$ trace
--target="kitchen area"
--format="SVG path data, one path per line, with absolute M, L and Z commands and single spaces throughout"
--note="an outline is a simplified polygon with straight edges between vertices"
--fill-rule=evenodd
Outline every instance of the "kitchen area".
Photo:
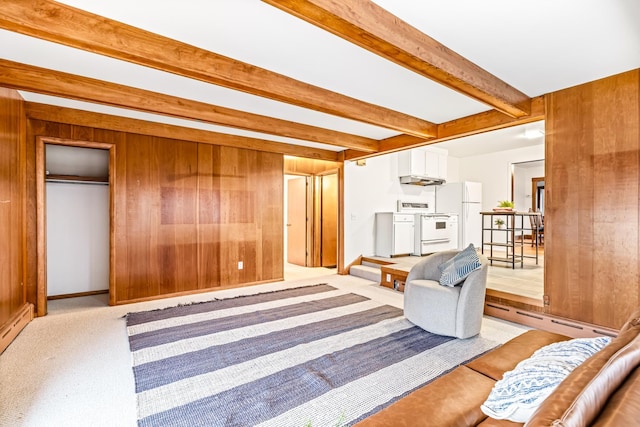
M 464 248 L 472 243 L 479 248 L 481 244 L 481 224 L 482 184 L 477 182 L 462 182 L 446 183 L 446 151 L 436 149 L 408 150 L 398 154 L 398 178 L 402 186 L 409 185 L 428 187 L 428 191 L 424 191 L 422 201 L 397 200 L 395 211 L 379 212 L 375 213 L 375 256 L 388 258 L 411 255 L 421 256 L 440 251 Z
M 483 225 L 481 212 L 491 211 L 502 200 L 508 200 L 513 190 L 516 212 L 526 212 L 531 202 L 531 176 L 544 176 L 544 148 L 544 144 L 522 137 L 524 126 L 501 137 L 498 131 L 487 134 L 483 141 L 463 144 L 440 144 L 369 158 L 364 162 L 346 163 L 345 198 L 345 259 L 347 263 L 369 258 L 384 265 L 382 277 L 378 266 L 378 278 L 385 287 L 394 288 L 395 282 L 401 283 L 408 270 L 431 250 L 446 248 L 462 249 L 471 242 L 479 251 L 482 246 Z M 512 268 L 511 263 L 495 262 L 489 269 L 488 289 L 542 301 L 543 292 L 544 250 L 543 244 L 539 249 L 539 263 L 527 257 L 523 267 Z M 514 166 L 534 161 L 543 165 L 538 168 L 528 169 L 519 177 L 517 167 L 514 180 Z M 434 232 L 442 233 L 422 236 L 422 218 L 434 220 Z M 457 219 L 458 245 L 452 244 L 455 223 L 443 224 L 441 214 Z M 525 253 L 534 255 L 536 248 L 527 237 L 524 247 Z M 442 238 L 443 230 L 449 233 L 449 242 L 434 242 Z M 485 255 L 490 257 L 489 247 L 485 245 Z M 485 242 L 491 239 L 486 231 Z

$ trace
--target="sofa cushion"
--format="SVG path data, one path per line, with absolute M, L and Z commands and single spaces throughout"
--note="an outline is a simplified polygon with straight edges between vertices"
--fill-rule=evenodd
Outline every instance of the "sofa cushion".
M 464 366 L 460 366 L 447 374 L 422 387 L 377 413 L 355 425 L 359 427 L 388 426 L 400 427 L 441 426 L 462 427 L 475 426 L 487 417 L 480 411 L 480 405 L 489 393 L 495 381 Z
M 625 380 L 624 382 L 607 401 L 606 405 L 593 424 L 595 426 L 630 426 L 637 425 L 640 412 L 640 367 L 637 367 Z
M 541 330 L 530 330 L 510 340 L 501 346 L 477 358 L 466 364 L 466 366 L 495 380 L 500 380 L 505 372 L 513 370 L 519 362 L 529 357 L 537 350 L 547 345 L 557 342 L 569 340 L 571 337 Z
M 629 328 L 618 336 L 606 347 L 573 371 L 554 391 L 549 397 L 538 409 L 527 424 L 527 426 L 546 426 L 550 425 L 565 426 L 579 426 L 590 425 L 605 405 L 608 399 L 617 388 L 626 381 L 628 376 L 640 363 L 640 325 Z
M 574 369 L 591 356 L 606 346 L 610 341 L 609 337 L 582 338 L 550 344 L 535 351 L 532 356 L 519 362 L 514 370 L 506 372 L 501 380 L 497 381 L 488 398 L 481 407 L 482 411 L 490 417 L 498 419 L 506 419 L 516 422 L 526 422 L 541 403 L 567 376 Z
M 442 273 L 439 280 L 439 283 L 444 286 L 448 286 L 452 287 L 464 281 L 467 276 L 477 269 L 481 267 L 481 261 L 472 243 L 469 246 L 450 259 L 439 265 L 439 268 Z

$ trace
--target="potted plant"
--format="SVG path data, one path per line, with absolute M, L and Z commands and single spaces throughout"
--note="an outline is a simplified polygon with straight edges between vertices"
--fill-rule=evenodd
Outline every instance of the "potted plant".
M 501 229 L 504 224 L 505 223 L 503 219 L 499 218 L 494 221 L 494 222 L 498 229 Z
M 514 202 L 506 200 L 504 200 L 498 202 L 498 207 L 493 209 L 495 211 L 499 211 L 510 212 L 514 210 Z

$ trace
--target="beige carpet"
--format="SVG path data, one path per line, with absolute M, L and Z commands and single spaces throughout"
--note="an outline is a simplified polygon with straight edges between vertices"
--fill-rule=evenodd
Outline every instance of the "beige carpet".
M 33 320 L 0 357 L 0 426 L 136 426 L 136 409 L 133 374 L 128 343 L 123 316 L 128 312 L 173 306 L 179 303 L 210 300 L 214 297 L 221 298 L 317 283 L 319 278 L 330 285 L 397 307 L 402 307 L 402 294 L 353 276 L 326 275 L 326 269 L 313 269 L 307 274 L 317 276 L 297 280 L 215 292 L 211 293 L 108 308 L 106 295 L 54 301 L 49 303 L 50 315 Z M 496 341 L 503 342 L 523 332 L 526 328 L 491 318 L 484 318 L 482 334 Z

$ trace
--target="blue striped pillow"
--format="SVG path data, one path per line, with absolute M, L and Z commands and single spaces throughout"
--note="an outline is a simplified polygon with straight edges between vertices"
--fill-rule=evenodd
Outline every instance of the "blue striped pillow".
M 469 246 L 447 261 L 441 264 L 439 268 L 442 272 L 439 281 L 440 285 L 452 287 L 461 282 L 472 272 L 481 267 L 481 263 L 473 244 L 470 244 Z

